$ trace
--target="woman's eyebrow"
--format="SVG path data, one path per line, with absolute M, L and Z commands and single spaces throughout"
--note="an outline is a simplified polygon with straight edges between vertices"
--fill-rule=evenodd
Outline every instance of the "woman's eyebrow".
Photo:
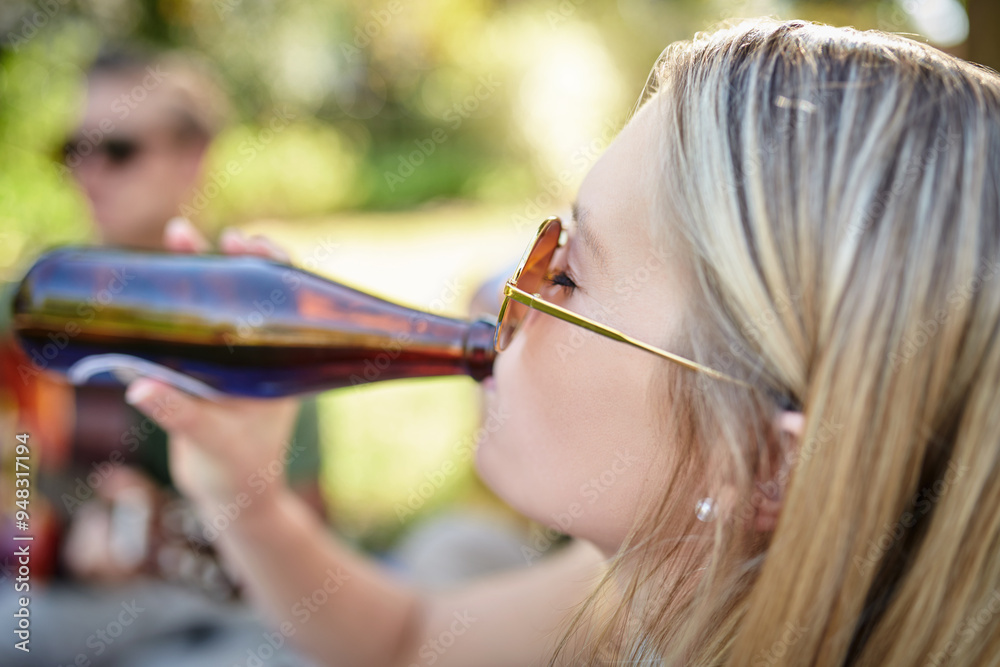
M 574 201 L 572 205 L 572 214 L 573 228 L 580 236 L 596 261 L 600 265 L 606 265 L 607 255 L 605 247 L 600 240 L 595 234 L 589 219 L 589 210 L 581 207 L 578 202 Z

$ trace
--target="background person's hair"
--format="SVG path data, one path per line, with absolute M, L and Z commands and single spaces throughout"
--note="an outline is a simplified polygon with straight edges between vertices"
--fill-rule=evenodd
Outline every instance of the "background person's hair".
M 217 77 L 208 64 L 190 54 L 171 51 L 155 52 L 132 47 L 115 46 L 104 49 L 88 67 L 86 73 L 89 81 L 105 78 L 119 80 L 125 88 L 131 88 L 134 92 L 126 90 L 122 94 L 136 98 L 122 101 L 121 109 L 144 103 L 147 96 L 154 96 L 174 118 L 179 140 L 209 144 L 226 125 L 231 111 L 228 98 Z
M 680 236 L 686 247 L 674 255 L 694 276 L 688 324 L 678 340 L 657 342 L 761 387 L 753 393 L 665 363 L 657 395 L 670 405 L 664 441 L 690 441 L 681 466 L 623 548 L 610 573 L 568 633 L 557 657 L 565 659 L 572 646 L 589 647 L 573 664 L 768 665 L 996 665 L 1000 642 L 1000 411 L 996 407 L 1000 368 L 1000 77 L 905 37 L 805 23 L 765 20 L 741 24 L 668 47 L 657 62 L 641 99 L 657 115 L 662 169 L 655 177 L 654 234 Z M 782 394 L 803 405 L 805 428 L 797 453 L 776 439 L 771 426 Z M 694 499 L 720 484 L 734 485 L 736 494 L 706 531 L 694 521 Z M 783 511 L 773 535 L 754 530 L 754 515 L 764 496 L 783 494 Z M 616 573 L 628 573 L 625 590 L 609 583 Z M 675 539 L 680 526 L 696 539 Z

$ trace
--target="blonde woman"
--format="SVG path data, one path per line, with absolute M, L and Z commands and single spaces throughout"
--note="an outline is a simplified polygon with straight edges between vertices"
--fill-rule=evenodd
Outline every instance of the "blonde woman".
M 636 114 L 584 180 L 571 221 L 548 223 L 510 284 L 497 342 L 501 348 L 487 400 L 504 419 L 479 444 L 476 463 L 483 478 L 519 512 L 577 537 L 573 545 L 527 569 L 434 597 L 403 587 L 332 539 L 294 496 L 278 485 L 255 497 L 219 540 L 274 623 L 275 632 L 330 664 L 500 666 L 537 664 L 776 665 L 1000 665 L 1000 412 L 994 405 L 1000 378 L 1000 175 L 1000 82 L 995 74 L 900 37 L 797 22 L 758 21 L 671 45 L 656 63 Z M 130 400 L 153 413 L 168 393 L 173 408 L 158 415 L 171 437 L 176 482 L 209 513 L 234 503 L 258 464 L 274 459 L 283 435 L 268 427 L 267 405 L 235 400 L 220 406 L 203 404 L 143 379 L 129 389 Z M 223 245 L 228 252 L 270 252 L 263 241 L 230 236 Z M 203 241 L 181 230 L 170 243 L 178 250 L 196 250 Z

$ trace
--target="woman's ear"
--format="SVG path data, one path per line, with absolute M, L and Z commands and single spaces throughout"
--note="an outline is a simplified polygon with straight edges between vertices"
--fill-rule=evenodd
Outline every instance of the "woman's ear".
M 775 529 L 783 506 L 785 491 L 793 463 L 796 459 L 799 451 L 805 420 L 803 413 L 796 411 L 783 410 L 778 412 L 773 423 L 773 428 L 777 438 L 777 462 L 771 469 L 772 475 L 770 479 L 757 481 L 758 491 L 754 496 L 756 511 L 754 522 L 754 529 L 761 532 L 770 532 Z

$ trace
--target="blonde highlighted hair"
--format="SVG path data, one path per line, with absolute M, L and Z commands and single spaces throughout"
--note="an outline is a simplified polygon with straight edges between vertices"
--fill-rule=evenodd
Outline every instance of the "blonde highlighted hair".
M 751 392 L 666 364 L 656 395 L 665 407 L 670 437 L 689 444 L 679 470 L 631 534 L 604 583 L 568 631 L 553 662 L 582 664 L 751 665 L 1000 665 L 1000 436 L 1000 279 L 1000 80 L 995 73 L 906 38 L 795 21 L 760 20 L 728 27 L 667 48 L 654 67 L 640 103 L 652 106 L 661 133 L 654 234 L 681 237 L 695 290 L 683 335 L 668 347 L 761 388 Z M 801 406 L 805 428 L 797 447 L 775 434 L 774 416 L 789 405 Z M 718 518 L 705 529 L 694 520 L 694 499 L 724 487 L 736 490 L 721 500 Z M 781 501 L 781 516 L 773 532 L 761 530 L 754 520 L 765 499 Z M 579 645 L 588 647 L 586 655 L 569 655 Z

